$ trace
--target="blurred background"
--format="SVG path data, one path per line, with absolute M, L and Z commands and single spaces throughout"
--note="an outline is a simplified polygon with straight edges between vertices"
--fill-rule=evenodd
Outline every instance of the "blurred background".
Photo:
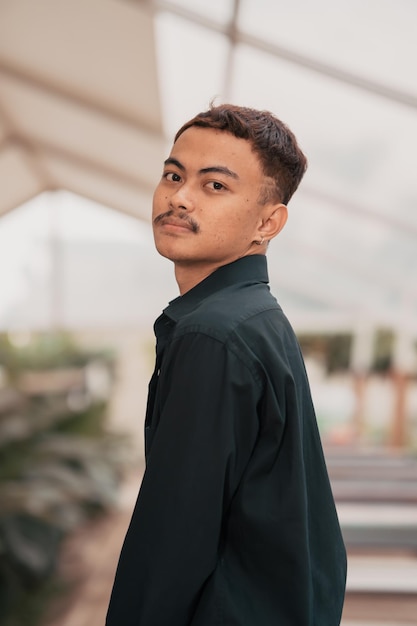
M 177 292 L 171 264 L 154 251 L 149 219 L 153 191 L 177 127 L 215 100 L 271 110 L 293 129 L 311 165 L 289 208 L 289 223 L 268 251 L 271 286 L 297 332 L 305 357 L 337 506 L 349 555 L 349 574 L 343 626 L 417 625 L 417 183 L 415 150 L 417 143 L 417 3 L 412 0 L 34 0 L 0 0 L 0 626 L 102 626 L 115 566 L 143 471 L 142 428 L 148 380 L 153 368 L 153 321 Z

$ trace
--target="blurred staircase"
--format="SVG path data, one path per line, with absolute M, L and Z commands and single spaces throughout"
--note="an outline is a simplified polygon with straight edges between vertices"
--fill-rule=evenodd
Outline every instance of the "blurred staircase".
M 348 577 L 343 626 L 382 626 L 417 625 L 417 458 L 410 455 L 378 450 L 361 450 L 326 449 L 326 458 L 341 525 L 348 553 Z
M 326 449 L 326 457 L 348 553 L 348 576 L 346 597 L 342 626 L 417 626 L 417 458 L 387 452 Z M 90 522 L 66 544 L 61 561 L 61 574 L 69 583 L 72 591 L 61 600 L 54 603 L 45 626 L 103 626 L 105 614 L 119 552 L 135 501 L 144 467 L 139 467 L 128 476 L 120 495 L 119 509 L 99 522 Z

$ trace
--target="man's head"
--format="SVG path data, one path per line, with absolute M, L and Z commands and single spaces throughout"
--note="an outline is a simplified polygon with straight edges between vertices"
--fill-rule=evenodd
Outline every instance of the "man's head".
M 213 106 L 207 111 L 200 113 L 183 125 L 176 134 L 174 142 L 188 129 L 193 126 L 214 129 L 230 133 L 236 137 L 249 141 L 254 152 L 258 157 L 267 180 L 265 181 L 264 196 L 261 201 L 275 200 L 287 204 L 297 188 L 307 168 L 307 159 L 299 147 L 295 136 L 285 124 L 268 111 L 261 111 L 229 104 L 225 104 L 217 106 Z
M 269 113 L 228 105 L 222 105 L 200 114 L 185 124 L 177 133 L 169 156 L 165 161 L 162 177 L 154 193 L 152 221 L 156 246 L 161 255 L 171 259 L 175 265 L 177 280 L 182 291 L 199 282 L 219 267 L 247 255 L 265 254 L 268 244 L 284 227 L 287 217 L 287 202 L 299 184 L 306 167 L 306 160 L 298 146 L 294 136 L 285 125 Z

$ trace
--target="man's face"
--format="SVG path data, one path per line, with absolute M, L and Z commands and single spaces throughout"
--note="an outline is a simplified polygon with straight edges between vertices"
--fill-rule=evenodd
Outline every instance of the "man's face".
M 197 265 L 210 272 L 216 268 L 249 254 L 259 253 L 259 247 L 254 242 L 260 239 L 257 228 L 262 221 L 261 214 L 264 208 L 258 201 L 264 177 L 258 158 L 253 152 L 249 142 L 235 137 L 229 133 L 205 128 L 191 127 L 184 132 L 175 143 L 165 164 L 162 177 L 154 193 L 152 222 L 156 247 L 160 254 L 172 260 L 178 266 Z

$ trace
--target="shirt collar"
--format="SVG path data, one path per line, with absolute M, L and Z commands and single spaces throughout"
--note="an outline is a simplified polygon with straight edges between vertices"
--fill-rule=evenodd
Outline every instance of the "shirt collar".
M 269 283 L 267 265 L 267 261 L 265 255 L 250 255 L 241 258 L 227 265 L 220 267 L 205 279 L 183 295 L 178 297 L 169 303 L 168 307 L 164 309 L 164 314 L 172 320 L 176 322 L 185 315 L 193 310 L 205 299 L 209 296 L 222 289 L 241 283 Z

